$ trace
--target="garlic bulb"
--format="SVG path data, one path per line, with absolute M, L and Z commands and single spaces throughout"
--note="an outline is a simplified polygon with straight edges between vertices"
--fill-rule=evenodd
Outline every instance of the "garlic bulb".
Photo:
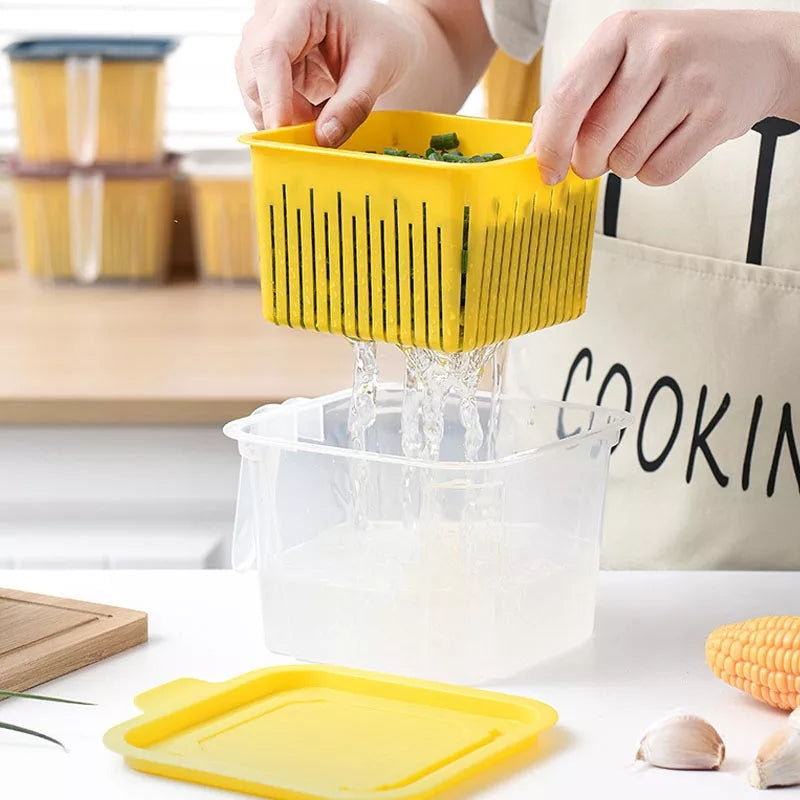
M 694 715 L 678 712 L 655 723 L 646 733 L 640 742 L 636 757 L 636 761 L 644 761 L 656 767 L 681 770 L 711 770 L 718 769 L 722 763 L 725 755 L 724 743 L 718 733 L 708 722 Z
M 752 786 L 759 789 L 782 786 L 791 786 L 800 784 L 800 729 L 796 725 L 799 718 L 795 717 L 794 725 L 785 727 L 775 732 L 765 740 L 748 772 L 748 778 Z

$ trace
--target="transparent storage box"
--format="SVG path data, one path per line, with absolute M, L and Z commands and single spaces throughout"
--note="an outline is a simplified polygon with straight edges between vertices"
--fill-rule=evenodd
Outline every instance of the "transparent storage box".
M 211 150 L 194 152 L 184 159 L 182 169 L 190 183 L 194 223 L 195 247 L 201 274 L 204 278 L 253 282 L 258 280 L 258 251 L 254 211 L 251 161 L 249 149 L 235 150 Z
M 631 417 L 620 411 L 505 396 L 500 399 L 495 450 L 490 458 L 485 443 L 476 462 L 466 462 L 457 401 L 447 405 L 440 461 L 428 462 L 402 457 L 400 427 L 403 389 L 380 384 L 377 396 L 377 420 L 367 435 L 365 451 L 352 450 L 347 428 L 351 392 L 263 407 L 249 417 L 227 424 L 225 434 L 238 441 L 242 462 L 234 542 L 234 561 L 240 568 L 257 563 L 260 579 L 264 629 L 268 649 L 300 659 L 460 683 L 475 683 L 509 676 L 584 641 L 593 629 L 601 525 L 610 452 Z M 484 430 L 488 434 L 491 398 L 481 394 L 478 405 Z
M 177 45 L 176 40 L 164 38 L 48 37 L 17 41 L 5 48 L 11 62 L 20 156 L 28 162 L 68 162 L 83 166 L 99 162 L 155 162 L 164 155 L 162 141 L 165 98 L 165 58 Z
M 161 163 L 137 166 L 109 165 L 81 168 L 64 165 L 36 166 L 9 159 L 7 163 L 12 177 L 15 200 L 15 222 L 18 259 L 24 271 L 38 278 L 93 283 L 97 281 L 160 281 L 167 275 L 172 231 L 175 157 L 168 157 Z

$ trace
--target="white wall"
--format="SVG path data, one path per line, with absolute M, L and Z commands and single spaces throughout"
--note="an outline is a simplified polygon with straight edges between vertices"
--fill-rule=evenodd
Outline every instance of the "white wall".
M 191 568 L 228 567 L 229 543 L 233 526 L 240 457 L 236 443 L 224 437 L 219 427 L 29 426 L 0 426 L 0 568 Z

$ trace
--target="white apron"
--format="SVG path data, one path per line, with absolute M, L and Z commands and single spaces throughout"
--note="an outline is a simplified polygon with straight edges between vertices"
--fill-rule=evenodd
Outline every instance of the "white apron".
M 799 126 L 772 119 L 741 138 L 717 148 L 673 186 L 653 188 L 631 181 L 604 179 L 601 189 L 586 315 L 578 320 L 518 339 L 509 345 L 506 390 L 628 409 L 637 417 L 612 456 L 605 517 L 602 564 L 608 568 L 693 568 L 800 569 L 800 143 Z M 551 0 L 541 68 L 544 98 L 564 67 L 604 17 L 623 8 L 684 8 L 699 4 L 678 0 Z M 483 0 L 487 19 L 498 44 L 519 60 L 529 60 L 539 47 L 545 19 L 540 0 Z M 777 3 L 703 1 L 702 8 L 768 8 L 800 12 L 800 1 Z

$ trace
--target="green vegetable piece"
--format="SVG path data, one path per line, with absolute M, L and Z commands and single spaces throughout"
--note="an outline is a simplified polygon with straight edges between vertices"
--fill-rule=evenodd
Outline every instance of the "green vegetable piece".
M 451 152 L 445 152 L 442 156 L 442 160 L 449 163 L 461 163 L 466 159 L 461 155 L 457 155 Z
M 435 151 L 428 156 L 428 160 L 435 161 L 443 161 L 443 157 L 439 152 Z
M 0 722 L 0 730 L 6 730 L 31 736 L 50 742 L 66 750 L 65 746 L 58 740 L 43 733 L 27 728 L 18 726 L 10 723 Z
M 504 157 L 502 154 L 496 152 L 494 153 L 484 153 L 482 156 L 485 161 L 489 161 L 500 160 Z
M 471 163 L 483 163 L 485 162 L 485 158 L 481 155 L 474 155 L 467 160 Z
M 0 690 L 0 698 L 6 697 L 17 698 L 21 698 L 68 704 L 89 706 L 94 704 L 89 702 L 46 696 L 24 692 L 15 692 L 4 690 Z
M 468 250 L 464 249 L 461 256 L 461 269 L 462 275 L 466 275 L 468 270 Z
M 419 159 L 423 159 L 423 161 L 425 157 L 419 154 L 415 153 L 410 153 L 407 158 Z
M 385 147 L 383 151 L 384 155 L 394 156 L 399 157 L 408 157 L 408 151 L 403 149 L 389 147 Z
M 460 150 L 456 149 L 450 151 L 451 154 L 456 155 L 462 157 L 464 157 L 464 155 Z
M 458 147 L 459 141 L 457 134 L 454 131 L 449 133 L 441 134 L 431 136 L 430 143 L 430 147 L 436 150 L 450 150 Z
M 425 152 L 425 157 L 428 158 L 435 152 L 436 152 L 434 148 L 430 147 L 428 147 Z

